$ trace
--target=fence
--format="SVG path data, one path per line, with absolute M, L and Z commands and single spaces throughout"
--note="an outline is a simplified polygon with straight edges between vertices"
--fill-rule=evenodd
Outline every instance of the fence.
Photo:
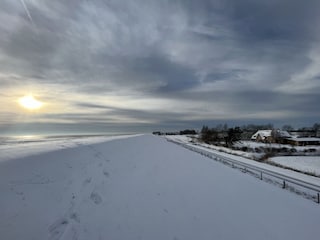
M 173 140 L 167 139 L 170 142 L 183 146 L 183 147 L 198 153 L 214 160 L 222 162 L 231 166 L 234 168 L 239 168 L 246 172 L 250 172 L 254 174 L 262 180 L 266 179 L 266 177 L 271 177 L 277 179 L 281 184 L 283 189 L 288 189 L 290 185 L 290 187 L 298 186 L 304 189 L 311 190 L 316 195 L 311 195 L 311 199 L 320 205 L 320 186 L 315 184 L 311 183 L 280 173 L 270 170 L 262 168 L 245 163 L 238 161 L 234 159 L 230 158 L 202 149 L 197 148 L 186 144 L 187 143 L 178 142 Z

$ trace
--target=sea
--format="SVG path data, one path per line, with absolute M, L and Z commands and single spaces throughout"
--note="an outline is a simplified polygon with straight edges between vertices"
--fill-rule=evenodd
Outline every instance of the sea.
M 103 134 L 83 134 L 63 135 L 26 135 L 6 136 L 0 136 L 0 146 L 7 145 L 27 144 L 28 143 L 47 142 L 61 140 L 69 140 L 95 137 L 114 136 L 126 135 L 131 134 L 135 134 L 133 133 L 105 133 Z

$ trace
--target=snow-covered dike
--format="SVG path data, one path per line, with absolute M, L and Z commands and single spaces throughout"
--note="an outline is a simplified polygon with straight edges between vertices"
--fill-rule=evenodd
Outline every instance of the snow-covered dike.
M 121 240 L 130 239 L 171 239 L 203 239 L 316 239 L 320 234 L 319 224 L 320 220 L 320 205 L 312 202 L 263 182 L 169 142 L 160 137 L 145 135 L 88 145 L 81 145 L 71 148 L 58 149 L 50 152 L 43 152 L 36 155 L 0 162 L 0 239 L 117 239 Z

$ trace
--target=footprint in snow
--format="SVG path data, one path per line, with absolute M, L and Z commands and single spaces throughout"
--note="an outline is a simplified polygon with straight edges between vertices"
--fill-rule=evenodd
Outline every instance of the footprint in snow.
M 96 192 L 92 192 L 90 196 L 90 199 L 96 204 L 100 204 L 102 201 L 102 197 Z
M 109 171 L 108 173 L 105 169 L 103 172 L 103 174 L 105 177 L 109 177 L 110 173 L 109 175 Z
M 71 213 L 70 215 L 70 219 L 71 219 L 79 223 L 80 223 L 80 219 L 77 213 Z
M 98 152 L 93 155 L 97 158 L 101 158 L 102 157 L 102 153 L 100 152 Z
M 91 183 L 92 177 L 88 177 L 90 178 L 85 179 L 83 183 L 83 185 L 85 185 Z
M 59 240 L 62 236 L 66 229 L 69 222 L 68 223 L 68 219 L 64 218 L 60 218 L 62 219 L 58 219 L 56 222 L 49 226 L 48 231 L 49 229 L 49 239 L 52 240 Z

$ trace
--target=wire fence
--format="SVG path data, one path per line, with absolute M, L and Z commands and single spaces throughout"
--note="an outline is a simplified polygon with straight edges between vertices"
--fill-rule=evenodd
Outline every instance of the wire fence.
M 172 142 L 190 150 L 198 153 L 209 158 L 223 163 L 230 166 L 241 170 L 246 173 L 248 173 L 264 181 L 274 183 L 274 184 L 303 196 L 319 204 L 320 204 L 320 186 L 300 179 L 280 173 L 249 164 L 215 153 L 189 145 L 185 143 L 179 142 L 169 139 L 166 141 Z

